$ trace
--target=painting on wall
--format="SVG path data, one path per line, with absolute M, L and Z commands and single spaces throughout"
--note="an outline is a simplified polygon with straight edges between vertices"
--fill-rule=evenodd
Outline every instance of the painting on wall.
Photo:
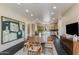
M 21 38 L 24 38 L 25 34 L 25 26 L 24 22 L 18 21 L 7 17 L 1 16 L 1 24 L 2 22 L 1 27 L 2 27 L 1 36 L 1 42 L 2 44 L 10 42 Z

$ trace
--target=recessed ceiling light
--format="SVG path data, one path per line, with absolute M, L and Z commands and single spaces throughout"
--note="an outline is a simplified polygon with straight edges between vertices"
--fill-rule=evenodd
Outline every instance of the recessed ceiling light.
M 25 10 L 28 14 L 29 10 L 28 9 Z
M 56 6 L 53 6 L 53 9 L 56 9 Z
M 54 12 L 51 12 L 51 15 L 54 15 Z
M 30 15 L 33 16 L 33 14 Z

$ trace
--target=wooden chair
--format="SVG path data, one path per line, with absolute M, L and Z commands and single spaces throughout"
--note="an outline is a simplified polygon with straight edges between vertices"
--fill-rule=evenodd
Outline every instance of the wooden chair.
M 39 42 L 39 39 L 35 37 L 28 37 L 28 40 L 24 43 L 24 51 L 27 48 L 28 54 L 40 54 L 42 51 L 41 43 Z M 35 45 L 35 49 L 37 47 L 38 49 L 37 50 L 33 50 Z M 38 47 L 38 46 L 40 46 Z M 40 48 L 39 48 L 40 47 Z
M 53 42 L 52 37 L 48 37 L 48 41 L 47 42 L 48 44 L 52 44 Z
M 51 51 L 52 53 L 53 49 L 53 41 L 51 37 L 52 36 L 48 37 L 47 43 L 45 45 L 45 50 L 44 54 L 46 54 L 47 51 Z

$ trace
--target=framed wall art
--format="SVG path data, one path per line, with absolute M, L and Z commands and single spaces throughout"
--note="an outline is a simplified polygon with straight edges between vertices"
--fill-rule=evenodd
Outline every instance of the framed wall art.
M 1 16 L 1 24 L 2 22 L 1 26 L 1 30 L 2 28 L 1 33 L 1 42 L 2 44 L 10 42 L 18 39 L 26 37 L 25 36 L 25 23 L 17 20 L 13 19 L 7 17 Z

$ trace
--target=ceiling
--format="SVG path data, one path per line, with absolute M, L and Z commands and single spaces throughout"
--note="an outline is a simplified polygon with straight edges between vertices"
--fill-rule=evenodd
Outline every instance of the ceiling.
M 0 4 L 1 5 L 3 5 L 10 8 L 20 14 L 24 16 L 28 17 L 29 20 L 33 20 L 38 19 L 41 21 L 46 20 L 50 19 L 48 20 L 52 20 L 58 17 L 58 16 L 62 16 L 68 9 L 74 5 L 75 4 L 69 3 L 19 3 L 21 4 L 17 3 L 8 3 L 4 4 Z M 28 8 L 29 12 L 27 13 L 26 11 Z M 56 7 L 54 10 L 53 7 Z M 32 13 L 32 17 L 31 15 Z M 53 14 L 52 15 L 52 13 L 53 13 Z

